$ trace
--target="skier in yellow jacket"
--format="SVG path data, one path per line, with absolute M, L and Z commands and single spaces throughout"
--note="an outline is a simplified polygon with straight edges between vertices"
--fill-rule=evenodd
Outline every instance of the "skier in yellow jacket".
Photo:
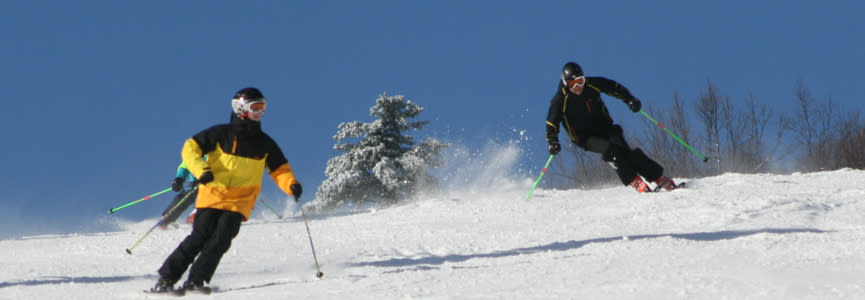
M 233 111 L 229 124 L 217 125 L 200 132 L 185 142 L 182 151 L 182 158 L 187 168 L 198 180 L 198 193 L 195 207 L 197 211 L 192 231 L 169 256 L 158 271 L 160 279 L 150 291 L 180 293 L 190 291 L 209 293 L 210 289 L 204 284 L 209 283 L 222 256 L 229 249 L 232 239 L 238 234 L 241 222 L 248 220 L 260 191 L 265 168 L 269 171 L 269 175 L 286 194 L 293 195 L 297 201 L 303 191 L 281 150 L 272 138 L 262 131 L 260 121 L 268 102 L 258 89 L 250 87 L 239 90 L 231 100 Z M 180 289 L 174 289 L 174 285 L 191 265 L 189 277 Z

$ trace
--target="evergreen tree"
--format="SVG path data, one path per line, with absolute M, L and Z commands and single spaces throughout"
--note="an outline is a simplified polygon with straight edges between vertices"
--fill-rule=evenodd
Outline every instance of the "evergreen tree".
M 381 94 L 369 114 L 377 119 L 369 124 L 356 121 L 340 123 L 338 133 L 333 137 L 337 142 L 333 148 L 343 153 L 328 160 L 325 172 L 327 178 L 318 189 L 315 200 L 310 203 L 313 209 L 324 210 L 336 208 L 348 204 L 360 204 L 366 202 L 374 202 L 382 204 L 392 204 L 411 197 L 424 188 L 437 186 L 440 182 L 427 171 L 431 167 L 440 167 L 444 164 L 439 153 L 449 146 L 433 138 L 428 139 L 420 144 L 416 144 L 413 137 L 405 135 L 410 129 L 421 130 L 429 121 L 412 122 L 408 119 L 418 116 L 424 109 L 406 99 L 403 95 L 389 96 Z

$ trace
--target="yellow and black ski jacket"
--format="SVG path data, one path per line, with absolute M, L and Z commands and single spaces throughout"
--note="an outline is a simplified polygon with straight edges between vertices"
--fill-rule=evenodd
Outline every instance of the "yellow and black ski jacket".
M 289 187 L 297 181 L 283 153 L 274 140 L 262 131 L 259 121 L 242 120 L 233 115 L 230 124 L 216 125 L 197 134 L 185 141 L 181 155 L 188 170 L 198 179 L 205 171 L 211 171 L 214 176 L 214 181 L 199 186 L 195 208 L 211 208 L 241 213 L 244 217 L 244 221 L 248 219 L 260 192 L 262 179 L 266 167 L 271 177 L 286 194 L 293 195 Z M 206 154 L 206 158 L 201 158 Z
M 600 94 L 605 93 L 626 102 L 634 98 L 627 88 L 612 80 L 602 77 L 586 77 L 586 83 L 580 95 L 573 94 L 559 81 L 558 90 L 552 99 L 546 122 L 546 139 L 548 143 L 554 142 L 558 143 L 559 124 L 563 124 L 572 142 L 579 145 L 582 137 L 597 136 L 605 137 L 609 135 L 613 126 L 613 121 L 609 114 Z

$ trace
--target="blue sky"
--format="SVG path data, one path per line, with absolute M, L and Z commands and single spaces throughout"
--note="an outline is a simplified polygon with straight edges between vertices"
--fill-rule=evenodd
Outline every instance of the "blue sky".
M 433 121 L 421 135 L 480 149 L 489 142 L 519 139 L 515 132 L 524 131 L 532 138 L 525 143 L 525 165 L 541 165 L 546 158 L 543 136 L 544 118 L 562 66 L 567 60 L 579 62 L 588 75 L 611 77 L 628 87 L 647 106 L 668 104 L 676 92 L 685 101 L 696 99 L 708 80 L 736 102 L 753 93 L 759 103 L 769 103 L 779 111 L 792 111 L 795 82 L 800 79 L 817 99 L 833 98 L 846 111 L 865 111 L 859 88 L 865 81 L 865 1 L 492 1 L 236 1 L 20 1 L 0 3 L 0 78 L 6 113 L 0 120 L 2 200 L 0 204 L 0 237 L 23 233 L 84 230 L 104 216 L 107 209 L 163 189 L 171 183 L 183 141 L 202 129 L 228 120 L 232 93 L 245 86 L 259 87 L 270 102 L 262 127 L 280 144 L 311 199 L 323 176 L 327 159 L 335 155 L 332 138 L 340 121 L 371 121 L 367 111 L 379 94 L 402 94 L 426 109 L 419 119 Z M 165 195 L 118 213 L 121 217 L 134 220 L 155 217 L 171 200 Z M 649 124 L 612 97 L 605 98 L 614 119 L 631 131 Z M 266 179 L 263 194 L 271 203 L 285 201 Z

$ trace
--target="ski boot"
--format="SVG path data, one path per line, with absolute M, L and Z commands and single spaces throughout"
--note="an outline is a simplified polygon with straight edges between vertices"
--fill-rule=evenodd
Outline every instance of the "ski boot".
M 662 188 L 668 191 L 670 191 L 679 188 L 679 185 L 678 185 L 671 179 L 667 177 L 663 176 L 661 176 L 655 181 L 656 185 L 655 192 L 660 191 Z
M 630 184 L 630 186 L 634 187 L 639 193 L 651 192 L 653 191 L 649 186 L 640 176 L 636 176 Z
M 190 214 L 186 220 L 187 225 L 188 224 L 190 224 L 194 223 L 195 213 L 196 215 L 196 209 L 193 209 L 193 210 Z
M 174 289 L 174 282 L 164 279 L 160 278 L 155 286 L 149 290 L 149 293 L 160 294 L 168 294 L 180 296 L 184 295 L 184 289 Z
M 212 290 L 211 289 L 210 287 L 204 286 L 206 285 L 202 282 L 198 282 L 186 281 L 183 285 L 182 289 L 186 292 L 191 292 L 203 294 L 210 294 Z

